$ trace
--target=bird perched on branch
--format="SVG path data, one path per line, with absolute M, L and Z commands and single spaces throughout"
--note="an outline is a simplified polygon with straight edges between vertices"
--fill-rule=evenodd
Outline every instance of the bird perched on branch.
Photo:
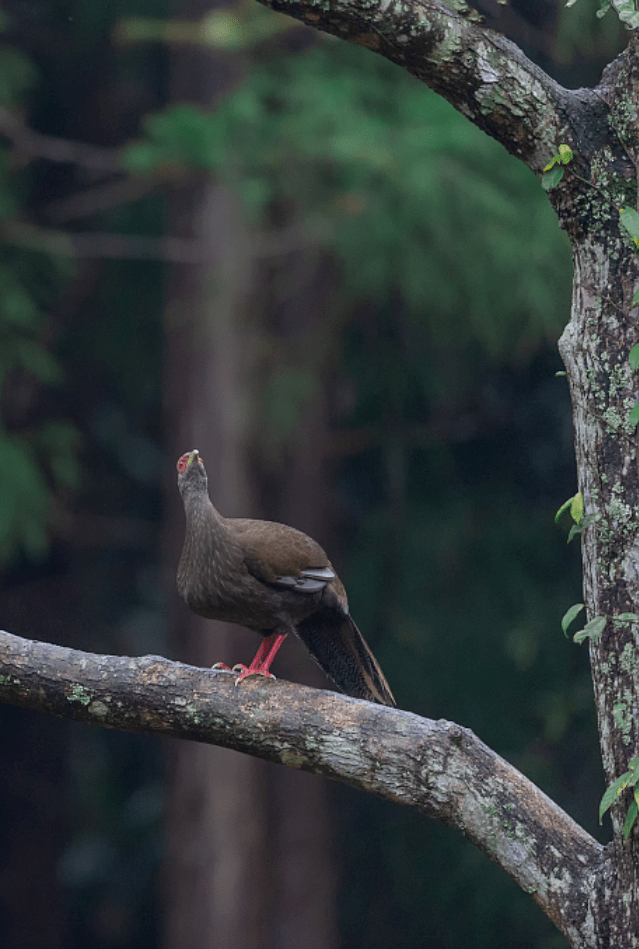
M 243 625 L 265 637 L 249 667 L 241 666 L 237 682 L 250 675 L 271 676 L 270 665 L 288 633 L 296 633 L 320 666 L 342 691 L 350 695 L 387 705 L 396 705 L 381 669 L 349 613 L 345 590 L 321 546 L 298 530 L 278 523 L 258 520 L 221 517 L 209 499 L 206 472 L 198 451 L 192 450 L 177 461 L 178 483 L 186 515 L 186 533 L 177 576 L 178 593 L 192 610 L 203 617 Z

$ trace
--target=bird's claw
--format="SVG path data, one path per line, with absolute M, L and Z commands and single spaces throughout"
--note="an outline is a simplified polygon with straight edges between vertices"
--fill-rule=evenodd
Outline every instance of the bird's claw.
M 276 677 L 268 671 L 257 668 L 253 669 L 241 663 L 235 664 L 232 668 L 221 662 L 216 662 L 210 669 L 217 671 L 229 671 L 233 673 L 239 673 L 235 683 L 236 687 L 244 679 L 249 676 L 261 676 L 275 679 Z
M 254 671 L 244 665 L 241 672 L 238 676 L 235 682 L 236 687 L 246 678 L 250 676 L 260 676 L 269 678 L 275 680 L 276 678 L 273 674 L 265 670 L 255 669 Z M 237 671 L 238 667 L 237 665 L 232 671 Z

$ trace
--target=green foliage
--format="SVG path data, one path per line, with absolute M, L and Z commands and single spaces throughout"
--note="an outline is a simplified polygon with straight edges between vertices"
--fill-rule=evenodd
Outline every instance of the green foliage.
M 567 637 L 569 627 L 578 614 L 585 608 L 583 602 L 578 604 L 575 604 L 568 609 L 561 620 L 561 626 L 565 636 Z
M 611 617 L 605 616 L 597 616 L 587 623 L 585 627 L 573 636 L 573 641 L 579 645 L 589 638 L 596 642 L 601 636 L 609 618 L 615 627 L 623 627 L 639 621 L 639 616 L 631 612 L 625 612 Z M 579 603 L 574 605 L 567 610 L 562 619 L 561 624 L 563 632 L 567 636 L 569 627 L 576 617 L 584 608 L 584 604 Z
M 568 295 L 567 243 L 556 227 L 552 214 L 534 195 L 534 180 L 495 143 L 439 98 L 396 67 L 355 47 L 326 43 L 302 56 L 283 56 L 255 65 L 244 81 L 211 115 L 178 105 L 151 120 L 146 139 L 127 152 L 127 163 L 148 171 L 168 161 L 192 159 L 194 166 L 216 168 L 219 176 L 240 187 L 253 221 L 271 227 L 272 200 L 317 241 L 331 248 L 340 262 L 343 287 L 352 303 L 369 300 L 382 308 L 400 297 L 408 319 L 431 344 L 456 348 L 475 341 L 489 359 L 521 358 L 543 339 L 556 338 L 565 316 L 561 303 Z M 532 254 L 541 266 L 528 267 Z
M 617 14 L 620 20 L 628 27 L 632 29 L 639 29 L 639 14 L 635 0 L 599 0 L 599 5 L 596 16 L 601 19 L 612 8 Z M 567 8 L 573 7 L 577 0 L 567 0 L 566 5 Z
M 41 557 L 48 548 L 48 533 L 54 510 L 54 493 L 59 488 L 74 486 L 79 478 L 76 460 L 77 435 L 73 426 L 61 420 L 30 419 L 26 425 L 6 424 L 16 387 L 40 388 L 60 385 L 62 378 L 61 367 L 45 343 L 46 320 L 45 309 L 54 299 L 63 274 L 62 268 L 49 257 L 0 243 L 0 562 L 7 562 L 21 552 L 31 557 Z M 36 73 L 30 61 L 20 52 L 0 43 L 0 107 L 16 108 L 36 81 Z M 8 148 L 0 148 L 0 218 L 9 218 L 19 213 L 22 182 L 11 168 Z
M 570 163 L 573 157 L 573 153 L 569 146 L 565 144 L 560 144 L 557 154 L 554 155 L 544 169 L 544 173 L 541 180 L 542 187 L 547 191 L 554 189 L 562 180 L 564 173 L 564 166 Z
M 622 226 L 632 239 L 635 247 L 639 247 L 639 215 L 635 209 L 629 208 L 623 208 L 619 210 L 620 222 Z
M 43 423 L 27 435 L 12 435 L 0 429 L 0 561 L 10 560 L 19 550 L 32 558 L 40 558 L 48 550 L 48 530 L 52 513 L 51 482 L 76 488 L 78 481 L 78 470 L 75 457 L 77 437 L 73 427 L 62 422 Z
M 597 15 L 602 16 L 612 7 L 625 25 L 633 29 L 639 28 L 639 15 L 636 4 L 633 0 L 601 0 L 600 9 Z
M 570 529 L 568 536 L 568 544 L 577 535 L 581 533 L 593 524 L 597 520 L 597 515 L 584 515 L 584 501 L 582 492 L 578 492 L 561 505 L 555 515 L 555 523 L 559 520 L 564 512 L 568 510 L 574 522 Z M 595 641 L 599 639 L 605 627 L 607 619 L 605 616 L 597 616 L 588 622 L 581 630 L 574 634 L 573 641 L 578 644 L 583 643 L 588 637 Z M 584 604 L 578 603 L 569 608 L 561 620 L 561 625 L 564 635 L 568 636 L 568 628 L 577 616 L 584 608 Z
M 626 788 L 632 788 L 633 797 L 629 805 L 623 828 L 624 837 L 628 839 L 635 823 L 639 812 L 639 757 L 635 757 L 629 763 L 629 770 L 622 775 L 609 786 L 602 797 L 599 810 L 599 819 L 601 824 L 604 815 L 617 800 Z
M 557 522 L 563 513 L 569 508 L 571 516 L 576 524 L 579 524 L 584 512 L 583 494 L 579 492 L 565 502 L 564 502 L 555 514 L 555 522 Z
M 595 514 L 584 515 L 584 507 L 583 494 L 579 492 L 562 504 L 556 513 L 554 519 L 556 524 L 566 510 L 570 510 L 570 514 L 574 523 L 572 525 L 569 531 L 566 543 L 570 543 L 575 537 L 583 532 L 596 522 L 598 516 Z
M 573 636 L 573 641 L 578 644 L 582 644 L 586 639 L 590 638 L 595 642 L 601 637 L 607 621 L 607 617 L 603 616 L 597 616 L 588 622 L 584 628 Z
M 628 356 L 628 360 L 630 365 L 631 371 L 634 372 L 639 368 L 639 344 L 635 344 L 631 349 Z M 639 423 L 639 401 L 637 401 L 628 416 L 628 420 L 632 426 L 636 428 Z M 639 287 L 635 292 L 632 303 L 634 306 L 639 302 Z
M 166 166 L 184 165 L 199 169 L 215 169 L 223 162 L 224 156 L 218 132 L 210 114 L 189 104 L 181 104 L 170 107 L 161 113 L 146 116 L 142 123 L 146 139 L 125 147 L 122 151 L 123 166 L 131 173 L 161 172 Z
M 544 190 L 549 191 L 557 187 L 563 178 L 565 169 L 560 166 L 556 166 L 547 171 L 546 171 L 542 177 L 541 183 Z
M 32 557 L 46 553 L 48 531 L 53 513 L 55 489 L 76 486 L 79 477 L 76 459 L 77 434 L 73 426 L 61 420 L 38 420 L 19 430 L 8 430 L 0 417 L 0 561 L 10 560 L 20 551 Z M 0 247 L 0 406 L 10 407 L 14 386 L 58 386 L 62 380 L 61 367 L 42 340 L 47 319 L 37 303 L 37 285 L 45 276 L 43 292 L 57 280 L 48 262 L 28 254 Z

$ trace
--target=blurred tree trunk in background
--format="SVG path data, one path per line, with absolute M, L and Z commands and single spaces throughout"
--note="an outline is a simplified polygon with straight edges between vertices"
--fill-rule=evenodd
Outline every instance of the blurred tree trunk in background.
M 172 744 L 164 892 L 166 949 L 250 949 L 271 946 L 329 949 L 337 944 L 325 784 L 307 775 L 289 773 L 233 752 L 187 743 Z M 169 286 L 166 310 L 166 363 L 165 410 L 169 453 L 174 457 L 197 446 L 206 461 L 212 497 L 225 515 L 261 514 L 252 494 L 249 473 L 249 415 L 258 403 L 254 325 L 261 313 L 249 313 L 249 302 L 264 300 L 265 294 L 256 292 L 251 237 L 244 224 L 238 196 L 208 179 L 174 195 L 169 232 L 198 239 L 204 256 L 201 264 L 175 266 Z M 174 609 L 175 656 L 195 664 L 249 662 L 260 641 L 254 634 L 199 618 L 180 604 Z M 231 73 L 239 63 L 188 45 L 174 50 L 173 98 L 209 106 L 233 83 Z M 183 515 L 172 466 L 167 478 L 166 586 L 172 589 L 184 528 Z M 318 497 L 316 479 L 293 472 L 290 480 L 297 513 Z M 176 15 L 199 20 L 209 6 L 196 0 L 186 0 Z M 319 478 L 318 464 L 309 466 Z
M 332 301 L 332 280 L 316 248 L 310 247 L 277 259 L 271 284 L 282 289 L 281 299 L 271 297 L 268 325 L 272 334 L 269 378 L 261 383 L 261 388 L 277 386 L 294 366 L 308 384 L 291 415 L 295 430 L 293 438 L 285 440 L 289 451 L 280 453 L 275 461 L 264 444 L 258 456 L 263 460 L 261 479 L 261 515 L 298 527 L 330 549 L 337 568 L 340 564 L 328 501 L 326 457 L 329 427 L 327 389 L 329 382 L 326 341 L 336 344 L 327 313 Z M 340 944 L 336 915 L 336 871 L 333 852 L 332 786 L 312 775 L 281 768 L 270 768 L 270 791 L 276 809 L 271 850 L 278 883 L 277 936 L 271 943 L 290 949 L 330 949 Z M 322 688 L 333 687 L 299 640 L 290 636 L 278 658 L 276 674 Z M 260 428 L 263 438 L 277 426 L 277 418 L 267 418 Z
M 247 350 L 238 351 L 238 333 L 250 275 L 246 254 L 241 254 L 242 229 L 233 194 L 206 182 L 176 197 L 173 223 L 191 225 L 209 259 L 202 264 L 180 268 L 171 281 L 167 306 L 167 421 L 171 454 L 176 455 L 197 445 L 207 462 L 215 495 L 222 510 L 237 513 L 250 503 L 243 475 L 246 467 L 245 419 L 234 416 L 247 393 L 241 377 Z M 166 874 L 166 946 L 173 949 L 219 946 L 260 946 L 265 918 L 266 826 L 259 764 L 239 755 L 188 743 L 173 744 Z M 207 666 L 222 658 L 231 663 L 254 644 L 221 624 L 210 623 L 179 606 L 175 609 L 176 655 L 185 661 Z M 172 588 L 183 531 L 181 504 L 174 479 L 169 476 L 167 485 L 169 520 L 167 587 Z

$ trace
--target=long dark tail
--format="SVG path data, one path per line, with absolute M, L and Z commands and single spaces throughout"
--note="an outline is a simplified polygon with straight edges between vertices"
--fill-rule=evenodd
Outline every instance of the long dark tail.
M 315 660 L 341 691 L 349 695 L 390 706 L 396 706 L 395 701 L 387 682 L 375 658 L 352 618 L 328 609 L 314 613 L 297 625 L 297 633 Z

